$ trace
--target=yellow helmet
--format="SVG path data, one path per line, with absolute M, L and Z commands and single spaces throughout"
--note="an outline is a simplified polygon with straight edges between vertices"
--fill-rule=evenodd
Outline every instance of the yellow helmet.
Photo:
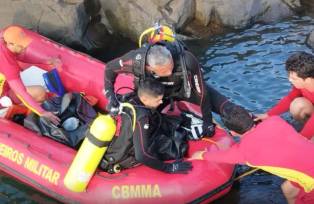
M 167 26 L 161 26 L 156 29 L 155 30 L 155 31 L 151 33 L 149 40 L 149 42 L 154 43 L 161 41 L 166 41 L 171 42 L 175 41 L 175 37 L 174 33 L 171 28 L 170 28 Z
M 150 35 L 148 38 L 148 42 L 151 43 L 155 43 L 161 41 L 166 41 L 171 42 L 175 41 L 175 35 L 173 31 L 170 27 L 157 25 L 157 26 L 152 27 L 147 29 L 140 35 L 139 42 L 139 47 L 143 46 L 142 45 L 142 39 L 145 35 L 150 34 Z

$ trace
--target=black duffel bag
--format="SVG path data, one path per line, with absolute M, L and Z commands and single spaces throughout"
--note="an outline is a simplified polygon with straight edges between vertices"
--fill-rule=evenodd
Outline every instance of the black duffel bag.
M 149 147 L 149 152 L 161 160 L 177 160 L 183 158 L 187 152 L 188 148 L 188 143 L 187 136 L 188 132 L 181 128 L 182 120 L 179 116 L 172 116 L 161 114 L 159 127 L 154 134 L 152 142 Z
M 77 148 L 85 137 L 85 133 L 89 126 L 92 121 L 96 118 L 97 114 L 93 107 L 85 100 L 81 94 L 77 93 L 68 93 L 61 97 L 53 97 L 45 101 L 42 106 L 46 111 L 54 112 L 61 120 L 59 127 L 55 125 L 48 120 L 42 117 L 39 117 L 35 114 L 30 114 L 24 121 L 24 126 L 43 135 L 65 144 L 75 148 Z

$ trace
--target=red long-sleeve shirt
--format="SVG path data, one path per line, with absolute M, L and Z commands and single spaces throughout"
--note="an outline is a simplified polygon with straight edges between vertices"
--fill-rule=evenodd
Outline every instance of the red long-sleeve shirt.
M 28 48 L 21 54 L 17 55 L 8 50 L 3 39 L 0 39 L 0 80 L 0 96 L 7 94 L 10 89 L 14 92 L 23 103 L 25 105 L 38 115 L 40 115 L 45 111 L 41 107 L 27 92 L 25 86 L 24 86 L 20 77 L 20 73 L 23 69 L 18 62 L 21 62 L 29 64 L 36 65 L 47 70 L 50 66 L 47 61 L 47 59 L 34 58 L 29 56 L 27 52 Z M 32 42 L 29 46 L 32 46 Z
M 311 101 L 313 105 L 314 103 L 314 92 L 311 92 L 305 89 L 298 89 L 294 87 L 293 87 L 289 94 L 280 100 L 279 103 L 272 108 L 268 111 L 268 115 L 272 116 L 273 115 L 278 115 L 283 113 L 289 110 L 290 104 L 295 98 L 300 97 L 304 97 Z M 314 115 L 313 113 L 306 123 L 300 133 L 304 136 L 309 139 L 314 136 Z

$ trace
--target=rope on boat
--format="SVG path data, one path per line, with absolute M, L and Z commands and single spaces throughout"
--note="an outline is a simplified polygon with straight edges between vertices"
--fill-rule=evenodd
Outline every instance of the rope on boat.
M 218 146 L 220 145 L 215 141 L 211 139 L 207 138 L 202 138 L 202 140 L 210 142 Z
M 242 174 L 234 179 L 234 181 L 237 181 L 243 178 L 244 177 L 249 175 L 259 170 L 258 168 L 255 168 Z

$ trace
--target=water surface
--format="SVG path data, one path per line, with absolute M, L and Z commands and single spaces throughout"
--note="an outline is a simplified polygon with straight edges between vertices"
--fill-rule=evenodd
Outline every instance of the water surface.
M 310 32 L 314 27 L 314 19 L 307 17 L 295 17 L 286 21 L 269 25 L 258 24 L 249 29 L 239 32 L 230 33 L 224 36 L 193 42 L 191 46 L 204 68 L 204 74 L 206 82 L 228 97 L 234 102 L 241 105 L 254 113 L 263 113 L 279 101 L 278 100 L 289 92 L 291 86 L 287 78 L 287 74 L 285 70 L 285 61 L 291 54 L 297 51 L 313 52 L 305 44 L 306 38 Z M 228 195 L 214 203 L 219 204 L 231 204 L 235 203 L 240 204 L 285 204 L 286 202 L 279 187 L 283 180 L 275 176 L 260 171 L 250 176 L 246 177 L 236 184 Z M 241 167 L 240 172 L 246 171 L 246 167 Z
M 226 35 L 199 41 L 193 41 L 191 47 L 192 51 L 196 54 L 204 68 L 204 74 L 206 82 L 214 87 L 233 101 L 247 108 L 254 113 L 261 113 L 265 111 L 274 104 L 289 91 L 290 87 L 284 67 L 284 63 L 288 56 L 297 51 L 306 51 L 311 52 L 311 50 L 305 46 L 305 40 L 310 31 L 314 29 L 314 20 L 308 17 L 296 17 L 286 21 L 270 25 L 266 25 L 258 24 L 249 29 L 239 32 L 230 33 Z M 228 195 L 214 203 L 219 204 L 225 203 L 228 204 L 266 204 L 270 203 L 279 204 L 284 204 L 285 202 L 280 190 L 281 179 L 263 172 L 257 172 L 250 176 L 246 177 L 236 184 Z M 55 203 L 57 202 L 26 186 L 2 173 L 0 177 L 1 182 L 0 187 L 0 203 Z M 247 167 L 242 167 L 239 171 L 245 171 Z

